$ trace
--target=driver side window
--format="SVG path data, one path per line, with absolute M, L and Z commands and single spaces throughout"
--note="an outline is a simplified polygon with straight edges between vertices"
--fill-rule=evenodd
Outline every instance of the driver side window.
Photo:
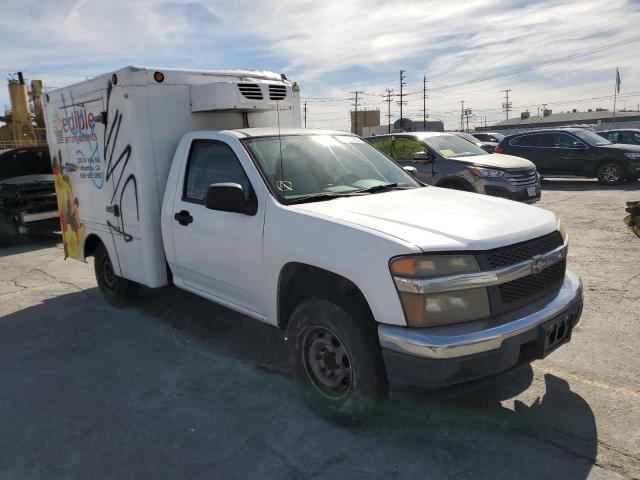
M 404 138 L 397 138 L 393 140 L 392 153 L 392 157 L 396 160 L 413 161 L 413 154 L 420 152 L 424 152 L 426 149 L 422 144 L 415 140 Z

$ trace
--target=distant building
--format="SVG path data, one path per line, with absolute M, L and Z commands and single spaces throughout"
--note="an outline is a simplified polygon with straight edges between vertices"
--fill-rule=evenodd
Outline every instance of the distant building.
M 440 120 L 427 120 L 426 122 L 413 120 L 406 118 L 397 120 L 391 125 L 382 125 L 371 127 L 363 128 L 363 136 L 367 136 L 380 135 L 389 133 L 408 132 L 427 131 L 444 132 L 444 123 Z
M 363 128 L 368 127 L 374 127 L 380 125 L 380 110 L 360 110 L 356 112 L 354 111 L 350 111 L 351 125 L 351 132 L 356 134 L 362 136 Z
M 611 128 L 624 127 L 624 124 L 631 126 L 628 122 L 640 122 L 640 111 L 617 111 L 614 120 L 613 113 L 607 109 L 596 109 L 584 112 L 580 112 L 575 110 L 568 112 L 554 113 L 550 110 L 544 110 L 542 115 L 531 116 L 529 112 L 522 112 L 519 118 L 514 118 L 502 121 L 492 126 L 482 127 L 477 127 L 475 131 L 492 131 L 505 132 L 529 129 L 544 128 L 567 126 L 596 126 L 601 126 Z

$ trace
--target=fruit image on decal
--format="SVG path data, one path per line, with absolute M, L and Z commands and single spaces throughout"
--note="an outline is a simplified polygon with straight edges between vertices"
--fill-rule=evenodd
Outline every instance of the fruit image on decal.
M 53 173 L 59 213 L 65 254 L 65 258 L 81 259 L 82 247 L 84 239 L 84 225 L 80 222 L 79 209 L 79 201 L 74 195 L 68 176 L 65 175 L 60 162 L 61 152 L 53 155 L 52 160 Z

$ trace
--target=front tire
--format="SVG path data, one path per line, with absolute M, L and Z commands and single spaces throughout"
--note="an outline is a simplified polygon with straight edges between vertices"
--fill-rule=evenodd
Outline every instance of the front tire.
M 312 410 L 331 421 L 343 425 L 353 425 L 363 422 L 374 410 L 377 400 L 388 394 L 388 386 L 375 325 L 366 313 L 345 300 L 321 297 L 315 297 L 302 302 L 292 313 L 289 325 L 290 338 L 293 342 L 291 360 L 303 399 Z
M 94 267 L 96 279 L 100 290 L 107 302 L 111 305 L 117 307 L 123 307 L 132 304 L 138 297 L 140 288 L 140 284 L 116 275 L 110 257 L 104 245 L 100 242 L 96 247 L 94 258 Z
M 626 176 L 625 167 L 620 162 L 614 161 L 606 161 L 598 167 L 597 176 L 599 183 L 607 185 L 615 185 L 623 182 Z

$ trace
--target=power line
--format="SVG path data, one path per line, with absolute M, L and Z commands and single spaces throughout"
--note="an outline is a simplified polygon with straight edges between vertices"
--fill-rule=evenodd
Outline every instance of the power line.
M 550 65 L 560 63 L 578 58 L 580 58 L 617 47 L 640 41 L 640 35 L 623 40 L 609 43 L 589 50 L 581 51 L 539 63 L 526 66 L 510 71 L 486 76 L 466 81 L 443 85 L 431 89 L 431 91 L 437 91 L 473 84 L 495 79 L 535 70 Z
M 387 88 L 386 91 L 387 95 L 386 96 L 387 109 L 388 109 L 387 117 L 388 121 L 388 133 L 391 133 L 391 100 L 393 89 Z
M 426 125 L 427 111 L 426 107 L 427 91 L 427 79 L 425 74 L 423 77 L 423 129 L 426 129 Z
M 509 99 L 509 94 L 511 91 L 511 89 L 507 89 L 502 91 L 505 95 L 505 102 L 502 106 L 506 113 L 506 118 L 508 121 L 509 117 L 509 111 L 511 110 L 512 104 Z
M 407 95 L 403 92 L 403 88 L 406 84 L 405 80 L 406 76 L 406 70 L 400 70 L 400 74 L 399 78 L 400 82 L 400 93 L 397 95 L 399 99 L 397 103 L 400 107 L 400 128 L 403 129 L 404 125 L 403 109 L 403 105 L 407 103 L 403 98 Z
M 355 111 L 354 118 L 354 129 L 352 133 L 358 134 L 358 96 L 364 92 L 360 91 L 356 90 L 357 91 L 350 92 L 350 93 L 355 95 L 355 98 L 353 98 L 354 102 Z
M 307 105 L 307 101 L 305 101 L 304 104 L 303 113 L 304 111 L 304 128 L 307 128 L 307 114 L 308 110 Z

